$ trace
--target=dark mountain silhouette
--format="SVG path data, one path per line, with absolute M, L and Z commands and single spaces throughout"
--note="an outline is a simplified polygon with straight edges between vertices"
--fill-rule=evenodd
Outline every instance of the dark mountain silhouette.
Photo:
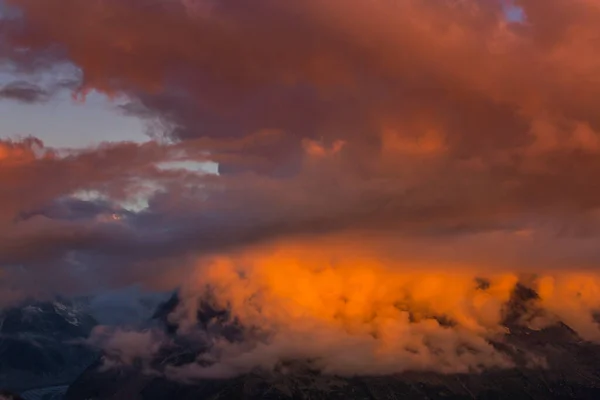
M 44 302 L 31 301 L 0 311 L 0 387 L 18 392 L 36 387 L 57 385 L 71 382 L 97 357 L 97 353 L 82 342 L 89 336 L 97 321 L 85 311 L 82 305 L 62 299 L 58 299 L 54 301 Z

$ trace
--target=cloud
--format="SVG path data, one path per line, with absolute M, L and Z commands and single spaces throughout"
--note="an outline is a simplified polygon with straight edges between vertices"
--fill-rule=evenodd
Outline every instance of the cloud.
M 168 300 L 169 294 L 148 292 L 141 290 L 138 286 L 134 286 L 116 290 L 108 291 L 100 293 L 90 300 L 89 308 L 90 312 L 99 323 L 106 326 L 135 327 L 146 325 L 160 304 Z
M 0 97 L 6 99 L 11 99 L 26 103 L 33 103 L 43 101 L 47 95 L 46 91 L 36 85 L 27 83 L 27 82 L 16 81 L 5 85 L 0 90 Z
M 422 265 L 425 281 L 435 271 L 453 283 L 453 271 L 471 271 L 456 281 L 461 295 L 440 289 L 438 295 L 473 321 L 466 331 L 445 328 L 428 319 L 421 325 L 405 325 L 406 315 L 395 310 L 390 332 L 407 329 L 407 341 L 438 338 L 441 343 L 466 343 L 480 350 L 491 363 L 503 364 L 477 330 L 482 322 L 451 300 L 458 297 L 473 305 L 473 278 L 494 271 L 512 277 L 535 272 L 543 306 L 568 321 L 585 338 L 595 338 L 596 327 L 588 315 L 597 307 L 592 295 L 560 305 L 558 299 L 580 287 L 586 293 L 596 293 L 583 282 L 594 281 L 600 255 L 598 249 L 600 191 L 595 179 L 600 173 L 600 121 L 598 114 L 600 56 L 595 51 L 600 10 L 594 0 L 557 1 L 519 0 L 513 4 L 524 12 L 521 21 L 507 21 L 503 1 L 321 1 L 285 2 L 258 0 L 250 7 L 241 1 L 112 0 L 89 2 L 74 0 L 8 0 L 18 12 L 0 22 L 0 50 L 13 69 L 33 76 L 68 63 L 76 67 L 70 79 L 76 100 L 93 90 L 128 99 L 120 110 L 146 120 L 151 137 L 147 144 L 113 143 L 77 151 L 51 150 L 35 139 L 0 142 L 0 182 L 5 194 L 0 199 L 0 287 L 13 297 L 36 292 L 103 290 L 138 283 L 164 291 L 181 285 L 207 256 L 231 257 L 278 243 L 335 240 L 348 248 L 374 251 L 367 259 L 378 264 L 374 281 L 385 288 L 421 292 L 403 284 L 403 274 L 385 271 L 407 265 Z M 276 355 L 292 356 L 295 348 L 288 345 L 306 340 L 309 354 L 339 350 L 324 367 L 335 369 L 354 363 L 341 361 L 342 347 L 333 347 L 342 334 L 339 324 L 325 325 L 318 318 L 307 326 L 331 336 L 319 342 L 306 332 L 284 331 L 272 344 Z M 439 361 L 424 350 L 419 355 L 406 355 L 413 366 L 434 365 L 469 368 L 480 362 L 468 352 Z M 171 162 L 218 162 L 219 175 L 163 167 Z M 374 360 L 379 343 L 364 336 L 344 336 L 340 343 L 365 347 L 364 360 Z M 307 254 L 333 255 L 337 251 L 314 243 L 301 248 Z M 37 90 L 21 85 L 12 97 L 39 99 Z M 496 317 L 512 285 L 500 291 L 492 308 Z M 344 282 L 362 272 L 349 267 L 333 274 Z M 373 362 L 371 368 L 396 368 Z
M 269 146 L 243 150 L 263 162 L 239 165 L 239 160 L 221 160 L 221 172 L 249 169 L 281 175 L 298 172 L 306 140 L 322 140 L 327 146 L 343 140 L 346 156 L 366 177 L 397 173 L 402 164 L 391 162 L 402 157 L 436 156 L 439 175 L 473 173 L 465 165 L 479 166 L 489 184 L 510 185 L 518 197 L 505 202 L 550 201 L 598 203 L 596 194 L 589 196 L 589 188 L 567 178 L 575 174 L 590 178 L 598 167 L 594 160 L 598 122 L 594 112 L 598 89 L 592 74 L 598 59 L 585 49 L 593 45 L 594 18 L 599 14 L 592 2 L 578 1 L 560 14 L 566 6 L 554 1 L 551 11 L 536 7 L 537 1 L 518 3 L 527 15 L 527 24 L 508 24 L 500 1 L 440 2 L 434 6 L 414 1 L 381 1 L 376 6 L 359 1 L 347 3 L 314 1 L 283 5 L 264 0 L 251 9 L 238 2 L 114 1 L 89 4 L 65 0 L 47 2 L 11 1 L 25 12 L 17 31 L 6 29 L 7 39 L 32 51 L 45 51 L 54 45 L 83 71 L 83 91 L 94 89 L 111 94 L 125 93 L 133 99 L 127 111 L 151 119 L 152 127 L 175 139 L 244 137 L 268 128 L 282 133 Z M 89 16 L 90 23 L 62 24 L 63 12 Z M 155 25 L 169 30 L 168 40 L 156 37 Z M 554 13 L 564 15 L 558 24 L 547 26 Z M 590 34 L 573 35 L 570 26 Z M 382 156 L 390 163 L 373 166 Z M 560 198 L 569 184 L 569 199 Z
M 164 338 L 161 338 L 159 333 L 150 330 L 140 331 L 125 330 L 116 328 L 112 329 L 101 325 L 94 328 L 90 336 L 87 340 L 87 344 L 100 349 L 103 351 L 103 368 L 112 368 L 126 365 L 131 367 L 135 363 L 146 366 L 151 359 L 159 350 Z
M 72 89 L 76 88 L 76 81 L 68 81 L 58 82 L 47 88 L 45 88 L 36 83 L 21 80 L 17 80 L 8 83 L 0 87 L 0 99 L 16 101 L 29 104 L 45 102 L 60 90 L 69 88 Z
M 589 77 L 580 73 L 593 70 L 595 56 L 571 57 L 592 45 L 596 7 L 590 2 L 578 1 L 564 12 L 559 24 L 549 25 L 547 21 L 568 7 L 554 1 L 551 12 L 538 7 L 539 1 L 520 3 L 530 22 L 526 27 L 507 23 L 500 1 L 441 2 L 435 6 L 413 1 L 383 1 L 374 6 L 360 1 L 325 3 L 319 0 L 283 5 L 264 0 L 251 9 L 235 1 L 218 2 L 136 1 L 85 4 L 71 0 L 56 0 L 42 4 L 26 0 L 12 0 L 25 14 L 17 32 L 9 30 L 9 38 L 35 51 L 57 45 L 84 71 L 84 86 L 109 92 L 136 91 L 145 105 L 177 124 L 174 135 L 187 138 L 200 135 L 237 135 L 265 127 L 283 129 L 295 136 L 377 135 L 383 124 L 419 132 L 425 119 L 443 125 L 457 151 L 469 152 L 470 146 L 476 146 L 477 152 L 526 144 L 528 121 L 536 114 L 546 112 L 559 118 L 593 118 L 593 114 L 567 115 L 570 107 L 582 111 L 588 107 L 564 101 L 573 90 L 579 90 L 577 103 L 592 99 L 597 85 L 586 85 Z M 74 15 L 86 15 L 92 23 L 60 24 L 57 10 Z M 169 32 L 169 39 L 158 37 L 154 26 L 164 26 Z M 570 25 L 590 35 L 576 35 L 567 29 Z
M 181 290 L 181 303 L 171 316 L 171 321 L 178 323 L 181 336 L 198 329 L 197 318 L 201 302 L 209 301 L 218 310 L 229 310 L 230 320 L 244 329 L 243 339 L 233 339 L 218 334 L 210 341 L 212 349 L 195 363 L 171 368 L 166 373 L 174 379 L 223 378 L 250 372 L 257 368 L 273 371 L 294 360 L 308 360 L 311 367 L 327 373 L 348 376 L 359 374 L 375 375 L 427 370 L 445 373 L 473 372 L 488 368 L 511 368 L 516 362 L 492 343 L 503 343 L 511 326 L 507 319 L 514 310 L 516 285 L 526 285 L 538 293 L 539 299 L 518 305 L 529 311 L 519 316 L 518 324 L 537 330 L 560 321 L 567 322 L 584 340 L 600 341 L 600 330 L 593 318 L 599 307 L 600 278 L 597 272 L 554 272 L 545 270 L 531 271 L 527 274 L 504 268 L 488 269 L 480 265 L 451 265 L 419 263 L 399 256 L 390 257 L 390 247 L 384 251 L 380 241 L 372 246 L 367 238 L 359 245 L 347 239 L 321 240 L 297 241 L 201 260 L 193 276 Z M 543 360 L 544 354 L 536 354 L 532 347 L 529 357 L 531 362 Z M 207 326 L 219 324 L 219 318 L 215 317 L 206 321 Z
M 21 141 L 0 141 L 0 180 L 5 194 L 0 202 L 2 207 L 0 213 L 0 261 L 3 266 L 2 281 L 8 288 L 16 286 L 26 296 L 30 290 L 51 292 L 58 288 L 69 291 L 80 285 L 87 290 L 94 284 L 94 262 L 86 263 L 89 258 L 106 250 L 106 257 L 127 251 L 127 246 L 135 247 L 140 238 L 137 231 L 128 227 L 123 218 L 130 214 L 118 200 L 125 201 L 131 195 L 126 190 L 141 187 L 146 179 L 158 184 L 162 181 L 175 180 L 186 174 L 159 169 L 157 164 L 165 161 L 176 160 L 181 157 L 168 151 L 177 152 L 177 148 L 166 148 L 155 143 L 140 145 L 125 143 L 113 145 L 107 144 L 95 149 L 61 152 L 47 148 L 38 139 L 28 138 Z M 95 191 L 111 200 L 94 199 L 78 200 L 76 194 L 82 191 Z M 81 268 L 89 268 L 88 285 L 78 281 L 77 277 Z M 125 241 L 124 245 L 118 245 L 119 241 Z M 143 221 L 143 215 L 138 218 Z

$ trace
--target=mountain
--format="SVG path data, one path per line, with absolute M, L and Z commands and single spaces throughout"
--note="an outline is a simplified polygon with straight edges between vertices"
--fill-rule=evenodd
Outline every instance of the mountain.
M 100 293 L 87 299 L 87 304 L 90 312 L 98 321 L 101 325 L 110 326 L 131 327 L 133 326 L 138 327 L 147 323 L 156 309 L 170 297 L 170 293 L 152 292 L 145 291 L 136 286 L 131 286 L 116 290 Z
M 31 301 L 0 311 L 0 388 L 20 392 L 37 387 L 63 385 L 72 381 L 97 357 L 97 353 L 83 343 L 97 323 L 95 319 L 87 313 L 83 305 L 62 299 L 46 302 Z
M 88 368 L 68 389 L 65 400 L 247 400 L 321 399 L 360 400 L 429 399 L 600 399 L 600 346 L 582 340 L 566 325 L 561 323 L 539 330 L 532 330 L 519 323 L 520 317 L 537 294 L 529 289 L 518 286 L 509 305 L 504 323 L 509 331 L 501 341 L 491 344 L 512 359 L 517 367 L 503 370 L 492 370 L 477 374 L 406 373 L 390 376 L 365 376 L 348 378 L 323 375 L 300 362 L 291 363 L 274 372 L 256 372 L 235 378 L 222 380 L 200 380 L 187 384 L 170 381 L 160 375 L 144 374 L 140 368 L 132 367 L 105 370 L 100 368 L 101 359 Z M 205 349 L 195 348 L 188 343 L 175 340 L 175 345 L 166 346 L 153 363 L 153 367 L 159 369 L 166 364 L 179 365 L 193 361 Z M 217 310 L 203 303 L 197 315 L 198 324 L 203 327 L 210 321 L 221 321 L 223 337 L 233 341 L 243 333 L 243 329 L 230 320 L 226 310 Z M 174 333 L 178 328 L 165 318 L 179 304 L 175 296 L 156 310 L 155 318 L 161 321 L 167 333 Z M 535 354 L 546 359 L 547 367 L 530 367 L 524 354 Z

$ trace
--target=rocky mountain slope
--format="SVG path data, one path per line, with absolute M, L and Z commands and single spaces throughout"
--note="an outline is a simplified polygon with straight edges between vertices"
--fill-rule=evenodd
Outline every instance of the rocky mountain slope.
M 86 311 L 83 305 L 60 299 L 52 302 L 38 302 L 32 301 L 0 311 L 0 388 L 20 392 L 31 388 L 69 383 L 79 375 L 97 357 L 97 353 L 82 343 L 89 335 L 96 322 Z
M 600 399 L 600 346 L 583 341 L 567 326 L 561 323 L 539 330 L 532 330 L 519 323 L 519 315 L 524 312 L 528 302 L 537 295 L 524 287 L 517 287 L 504 321 L 509 333 L 493 346 L 513 359 L 517 367 L 503 370 L 492 370 L 479 374 L 462 374 L 408 373 L 391 376 L 369 376 L 345 378 L 333 376 L 326 376 L 308 368 L 300 362 L 283 365 L 281 370 L 267 373 L 259 371 L 232 379 L 220 380 L 200 380 L 187 384 L 170 381 L 159 375 L 144 374 L 139 368 L 131 367 L 116 369 L 100 370 L 101 360 L 86 370 L 68 390 L 65 400 L 235 400 L 331 399 L 350 400 L 449 399 Z M 165 349 L 154 361 L 154 367 L 158 369 L 165 365 L 177 365 L 191 362 L 202 350 L 180 343 Z M 205 324 L 210 320 L 228 320 L 227 311 L 213 309 L 205 304 L 198 313 L 198 324 Z M 173 332 L 178 328 L 167 321 L 166 316 L 178 304 L 175 296 L 157 311 L 155 317 L 162 321 L 167 332 Z M 524 354 L 542 356 L 548 362 L 546 367 L 531 367 Z M 222 333 L 233 341 L 242 331 L 227 323 L 228 330 Z

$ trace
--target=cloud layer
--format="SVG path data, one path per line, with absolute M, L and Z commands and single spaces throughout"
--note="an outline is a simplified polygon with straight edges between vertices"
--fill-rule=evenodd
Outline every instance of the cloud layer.
M 146 144 L 113 143 L 82 150 L 50 149 L 34 138 L 0 142 L 0 302 L 57 291 L 71 293 L 119 287 L 139 282 L 151 288 L 168 289 L 181 285 L 207 255 L 225 256 L 274 243 L 334 238 L 352 248 L 374 249 L 371 259 L 385 269 L 400 266 L 443 277 L 468 266 L 468 277 L 455 283 L 459 289 L 478 276 L 536 274 L 540 292 L 570 290 L 581 275 L 594 282 L 598 265 L 600 142 L 599 131 L 600 57 L 595 50 L 600 27 L 600 8 L 595 0 L 516 0 L 511 3 L 523 10 L 523 21 L 509 22 L 505 14 L 506 1 L 347 0 L 287 2 L 260 0 L 249 3 L 235 0 L 109 0 L 92 2 L 75 0 L 6 0 L 12 11 L 0 17 L 0 63 L 32 78 L 69 63 L 80 69 L 68 82 L 79 80 L 73 98 L 82 101 L 91 89 L 129 100 L 120 110 L 146 120 L 151 140 Z M 24 81 L 0 88 L 0 98 L 31 102 L 44 99 L 46 92 Z M 373 285 L 391 291 L 404 287 L 395 275 L 373 267 Z M 219 163 L 219 175 L 172 166 L 209 161 Z M 548 300 L 547 306 L 566 319 L 581 305 Z M 594 322 L 579 320 L 571 322 L 584 336 L 594 338 Z M 313 243 L 303 251 L 329 257 L 339 250 Z M 581 315 L 595 311 L 597 292 L 593 292 Z M 339 273 L 342 281 L 359 273 L 351 268 Z M 379 246 L 386 246 L 390 262 L 382 263 Z M 471 302 L 473 293 L 469 287 L 458 298 Z M 500 290 L 495 302 L 501 304 L 508 292 Z M 454 298 L 440 288 L 442 298 Z M 299 296 L 310 288 L 298 288 Z
M 600 333 L 593 315 L 600 305 L 600 276 L 594 273 L 537 271 L 533 274 L 519 274 L 505 269 L 489 270 L 476 266 L 415 263 L 401 257 L 389 258 L 389 251 L 383 251 L 380 244 L 371 247 L 366 239 L 358 243 L 345 239 L 283 243 L 258 250 L 204 260 L 182 291 L 182 304 L 171 316 L 171 321 L 177 321 L 183 336 L 195 331 L 200 302 L 210 300 L 216 309 L 230 309 L 232 321 L 246 329 L 244 339 L 234 341 L 217 336 L 209 353 L 201 358 L 209 364 L 190 364 L 172 369 L 169 373 L 179 379 L 226 377 L 249 372 L 258 367 L 273 371 L 291 360 L 311 360 L 312 367 L 330 374 L 393 374 L 413 370 L 426 370 L 447 373 L 473 372 L 492 367 L 508 368 L 515 365 L 514 360 L 492 343 L 503 343 L 514 324 L 538 330 L 562 321 L 574 329 L 584 340 L 599 342 Z M 540 297 L 515 304 L 515 289 L 519 285 L 534 289 Z M 529 357 L 531 365 L 543 366 L 543 355 L 531 353 Z M 519 316 L 513 314 L 518 307 L 525 307 Z M 217 317 L 207 325 L 217 324 Z

